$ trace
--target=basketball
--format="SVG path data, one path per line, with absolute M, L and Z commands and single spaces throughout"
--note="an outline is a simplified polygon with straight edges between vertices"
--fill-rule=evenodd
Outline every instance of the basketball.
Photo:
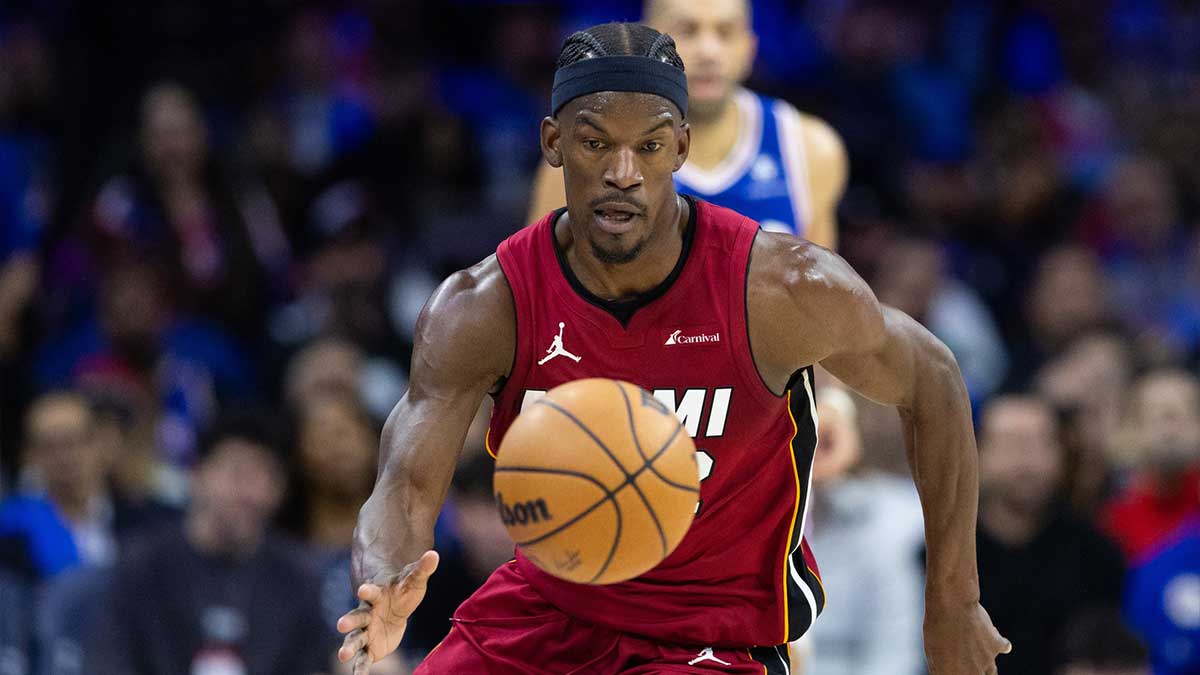
M 501 519 L 522 553 L 544 571 L 568 581 L 590 584 L 610 584 L 637 577 L 661 563 L 681 541 L 692 522 L 699 494 L 699 479 L 694 444 L 672 411 L 648 392 L 630 383 L 594 377 L 558 386 L 524 408 L 508 430 L 500 446 L 495 471 L 494 492 Z

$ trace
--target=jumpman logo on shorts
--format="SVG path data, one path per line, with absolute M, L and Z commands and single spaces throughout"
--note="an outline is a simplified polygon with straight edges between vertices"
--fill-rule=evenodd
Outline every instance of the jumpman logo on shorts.
M 713 661 L 726 666 L 733 665 L 730 663 L 722 660 L 716 657 L 712 647 L 706 647 L 693 659 L 688 662 L 688 665 L 693 665 L 705 661 Z
M 563 346 L 563 331 L 565 324 L 559 321 L 559 331 L 557 336 L 553 338 L 552 345 L 546 350 L 547 355 L 538 362 L 539 366 L 544 364 L 553 358 L 559 356 L 565 356 L 576 362 L 580 362 L 581 358 L 567 351 Z

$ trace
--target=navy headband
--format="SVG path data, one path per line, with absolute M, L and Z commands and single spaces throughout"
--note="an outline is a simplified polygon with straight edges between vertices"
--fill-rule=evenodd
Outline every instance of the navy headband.
M 552 93 L 551 114 L 555 115 L 567 102 L 578 97 L 602 91 L 637 92 L 662 96 L 675 104 L 686 118 L 688 96 L 686 76 L 682 70 L 662 61 L 650 57 L 621 55 L 587 58 L 559 69 L 555 73 Z

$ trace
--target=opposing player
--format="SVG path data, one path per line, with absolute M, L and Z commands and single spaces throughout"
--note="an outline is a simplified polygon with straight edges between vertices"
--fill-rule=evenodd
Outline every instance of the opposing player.
M 806 631 L 825 603 L 817 568 L 802 538 L 816 433 L 811 373 L 818 362 L 854 389 L 901 409 L 913 472 L 926 514 L 927 572 L 925 644 L 932 675 L 994 674 L 996 654 L 1009 649 L 980 605 L 975 559 L 976 461 L 969 402 L 952 354 L 906 314 L 880 305 L 869 288 L 838 256 L 790 235 L 770 233 L 736 212 L 677 194 L 672 178 L 691 150 L 686 77 L 671 38 L 641 24 L 605 24 L 570 36 L 560 54 L 550 110 L 540 129 L 543 155 L 551 165 L 562 167 L 568 204 L 505 241 L 495 255 L 447 280 L 430 300 L 418 323 L 410 389 L 391 414 L 383 435 L 380 477 L 356 528 L 353 573 L 363 605 L 340 619 L 339 628 L 347 634 L 339 657 L 356 660 L 356 673 L 395 649 L 437 563 L 432 531 L 471 418 L 485 394 L 495 399 L 490 438 L 495 449 L 524 402 L 559 384 L 592 375 L 630 380 L 675 406 L 696 443 L 703 475 L 700 510 L 682 544 L 654 570 L 629 582 L 604 586 L 579 586 L 550 577 L 521 556 L 503 566 L 456 611 L 450 633 L 417 670 L 418 675 L 475 673 L 506 674 L 788 673 L 785 643 Z M 543 359 L 555 342 L 573 358 Z
M 749 75 L 756 53 L 756 37 L 751 28 L 750 0 L 646 0 L 643 13 L 644 22 L 676 39 L 679 54 L 687 65 L 692 146 L 688 161 L 674 174 L 677 191 L 732 209 L 759 222 L 764 229 L 794 234 L 834 250 L 837 244 L 836 209 L 846 186 L 847 156 L 838 134 L 821 119 L 799 112 L 789 103 L 748 90 L 740 85 Z M 535 182 L 529 222 L 566 203 L 561 170 L 542 163 Z

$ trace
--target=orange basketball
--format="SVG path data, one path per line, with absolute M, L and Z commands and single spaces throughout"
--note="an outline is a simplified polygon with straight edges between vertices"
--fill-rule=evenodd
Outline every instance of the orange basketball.
M 648 392 L 628 383 L 596 378 L 575 381 L 559 386 L 525 407 L 504 436 L 495 469 L 494 491 L 501 518 L 520 550 L 541 569 L 560 578 L 579 583 L 608 584 L 630 579 L 651 570 L 676 548 L 691 524 L 699 496 L 699 478 L 694 445 L 673 412 Z

